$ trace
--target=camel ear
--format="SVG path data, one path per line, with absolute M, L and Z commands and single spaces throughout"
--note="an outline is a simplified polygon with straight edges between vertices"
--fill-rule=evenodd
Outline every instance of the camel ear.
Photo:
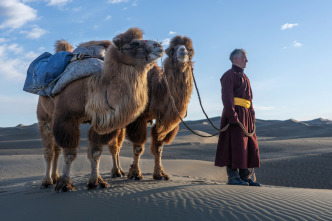
M 122 39 L 120 38 L 114 38 L 113 41 L 114 45 L 119 49 L 121 49 L 121 48 L 123 44 Z

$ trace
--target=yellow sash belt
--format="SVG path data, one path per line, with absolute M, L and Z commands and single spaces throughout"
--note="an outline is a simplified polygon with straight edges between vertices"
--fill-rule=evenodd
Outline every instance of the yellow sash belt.
M 248 100 L 236 97 L 234 97 L 234 104 L 240 106 L 247 108 L 250 108 L 251 104 L 252 103 Z

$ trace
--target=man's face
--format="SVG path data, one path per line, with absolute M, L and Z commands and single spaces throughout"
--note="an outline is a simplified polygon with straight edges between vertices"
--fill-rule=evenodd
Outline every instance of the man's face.
M 242 54 L 238 57 L 235 57 L 234 60 L 234 64 L 239 67 L 245 69 L 246 67 L 246 63 L 248 62 L 247 57 L 245 53 L 240 53 Z

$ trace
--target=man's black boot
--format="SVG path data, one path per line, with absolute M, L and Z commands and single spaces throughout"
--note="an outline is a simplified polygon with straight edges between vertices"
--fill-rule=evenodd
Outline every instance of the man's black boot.
M 241 185 L 246 186 L 250 185 L 248 183 L 244 181 L 239 178 L 232 178 L 234 179 L 230 179 L 227 184 L 230 185 Z
M 251 186 L 261 186 L 261 184 L 257 182 L 255 182 L 249 178 L 242 178 L 244 179 L 241 178 L 242 181 L 243 179 L 243 181 L 248 183 L 250 187 Z

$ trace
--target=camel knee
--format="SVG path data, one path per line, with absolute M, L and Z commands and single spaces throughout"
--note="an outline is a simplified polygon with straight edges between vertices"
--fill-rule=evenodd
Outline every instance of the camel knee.
M 157 145 L 159 146 L 152 146 L 151 149 L 151 154 L 154 155 L 161 155 L 163 151 L 163 146 L 161 145 Z
M 160 146 L 156 148 L 158 154 L 161 154 L 163 150 L 163 146 Z
M 75 148 L 65 148 L 64 151 L 64 159 L 66 163 L 70 163 L 74 161 L 77 157 L 77 149 Z
M 56 145 L 54 147 L 54 152 L 58 153 L 61 152 L 62 148 Z
M 49 162 L 53 160 L 54 155 L 54 151 L 53 149 L 48 147 L 44 147 L 43 154 L 44 152 L 44 157 L 45 161 L 49 161 Z
M 89 154 L 89 159 L 94 161 L 98 161 L 100 159 L 101 155 L 102 152 L 98 150 L 94 150 L 93 152 L 92 150 Z
M 139 156 L 143 153 L 144 149 L 144 146 L 134 146 L 134 152 L 135 156 Z
M 120 151 L 120 147 L 116 145 L 111 145 L 113 146 L 109 146 L 109 152 L 113 155 L 118 155 Z
M 91 143 L 90 141 L 88 148 L 88 159 L 91 161 L 98 161 L 101 156 L 103 147 L 102 146 L 101 144 Z

